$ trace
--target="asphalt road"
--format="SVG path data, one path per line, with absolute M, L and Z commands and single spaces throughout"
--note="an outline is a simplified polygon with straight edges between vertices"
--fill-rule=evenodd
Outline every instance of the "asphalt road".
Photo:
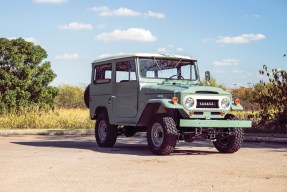
M 93 137 L 57 136 L 0 136 L 0 192 L 13 191 L 113 191 L 119 192 L 124 191 L 194 191 L 241 191 L 287 191 L 287 145 L 262 143 L 245 143 L 236 154 L 219 154 L 209 142 L 185 143 L 178 143 L 176 150 L 171 156 L 154 156 L 148 149 L 145 138 L 138 137 L 130 138 L 119 138 L 115 147 L 107 149 L 97 147 Z

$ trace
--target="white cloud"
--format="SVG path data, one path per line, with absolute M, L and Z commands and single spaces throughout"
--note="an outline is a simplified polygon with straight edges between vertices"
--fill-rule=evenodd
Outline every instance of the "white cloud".
M 183 51 L 183 48 L 176 48 L 176 51 L 181 52 Z
M 238 66 L 239 64 L 239 60 L 235 59 L 223 59 L 225 60 L 215 61 L 212 63 L 216 66 Z
M 163 47 L 162 48 L 158 48 L 157 51 L 157 52 L 162 53 L 163 53 L 167 52 L 167 48 Z
M 93 28 L 91 24 L 86 24 L 75 22 L 71 22 L 71 23 L 59 26 L 58 27 L 59 29 L 70 30 L 91 30 Z
M 151 11 L 149 11 L 143 15 L 147 16 L 145 17 L 154 17 L 158 19 L 162 19 L 166 17 L 165 14 Z
M 119 8 L 119 9 L 112 11 L 113 15 L 120 16 L 138 16 L 141 14 L 137 12 L 127 8 Z
M 64 53 L 66 54 L 56 56 L 55 59 L 62 60 L 76 60 L 80 58 L 79 54 L 77 53 L 68 54 L 70 53 Z
M 216 41 L 216 43 L 221 44 L 236 44 L 249 43 L 253 41 L 255 41 L 262 40 L 266 38 L 263 34 L 241 34 L 243 35 L 232 37 L 227 37 L 229 36 L 223 37 L 219 37 Z
M 69 1 L 67 0 L 34 0 L 35 3 L 41 3 L 43 4 L 48 3 L 55 4 L 59 4 Z
M 97 12 L 99 12 L 99 15 L 104 17 L 109 16 L 138 16 L 142 15 L 140 13 L 130 9 L 126 8 L 119 8 L 115 10 L 112 10 L 105 6 L 102 6 L 98 7 L 94 7 L 90 9 Z
M 124 7 L 123 7 L 116 9 L 110 9 L 109 7 L 105 6 L 98 6 L 88 9 L 94 11 L 99 13 L 99 16 L 105 17 L 112 16 L 140 16 L 151 17 L 159 19 L 163 19 L 167 16 L 164 13 L 154 12 L 150 10 L 146 13 L 141 13 L 131 9 Z
M 116 29 L 113 31 L 109 33 L 102 33 L 96 36 L 97 41 L 98 40 L 105 41 L 118 41 L 125 40 L 134 41 L 151 42 L 156 41 L 157 38 L 154 36 L 152 34 L 149 30 L 144 29 L 140 28 L 130 28 L 126 30 Z

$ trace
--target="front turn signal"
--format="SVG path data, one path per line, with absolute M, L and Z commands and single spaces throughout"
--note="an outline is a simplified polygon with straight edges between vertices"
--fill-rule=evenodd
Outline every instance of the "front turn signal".
M 194 112 L 193 111 L 189 111 L 189 116 L 193 116 L 194 114 Z
M 238 105 L 240 104 L 240 99 L 236 98 L 238 99 L 235 99 L 235 104 Z
M 172 100 L 172 101 L 174 104 L 178 103 L 178 98 L 177 97 L 173 97 Z

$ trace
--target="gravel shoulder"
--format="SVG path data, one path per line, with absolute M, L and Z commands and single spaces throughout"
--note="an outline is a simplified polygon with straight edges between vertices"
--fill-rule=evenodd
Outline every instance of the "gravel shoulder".
M 119 137 L 116 145 L 112 148 L 98 148 L 93 136 L 52 136 L 30 135 L 7 135 L 0 137 L 0 187 L 2 192 L 11 191 L 128 191 L 231 191 L 286 191 L 287 171 L 287 145 L 270 143 L 244 143 L 242 147 L 236 154 L 220 154 L 209 142 L 183 143 L 178 143 L 175 152 L 168 156 L 154 156 L 147 147 L 146 138 L 140 137 L 125 138 Z

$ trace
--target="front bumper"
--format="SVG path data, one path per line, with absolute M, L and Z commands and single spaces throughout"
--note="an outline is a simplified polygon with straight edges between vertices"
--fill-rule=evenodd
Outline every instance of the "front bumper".
M 251 128 L 252 126 L 252 121 L 242 120 L 198 120 L 184 119 L 180 119 L 180 127 L 190 127 L 213 128 Z

